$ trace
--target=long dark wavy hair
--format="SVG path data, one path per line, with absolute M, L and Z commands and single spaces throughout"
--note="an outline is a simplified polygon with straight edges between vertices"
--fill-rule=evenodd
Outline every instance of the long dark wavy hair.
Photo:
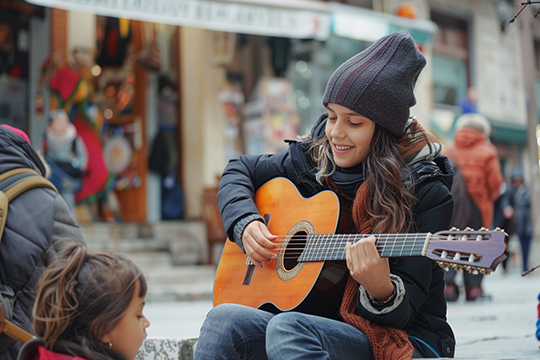
M 54 244 L 53 247 L 58 253 L 45 269 L 39 281 L 33 312 L 33 325 L 36 335 L 42 338 L 47 349 L 52 350 L 60 349 L 89 360 L 118 359 L 118 354 L 114 353 L 109 346 L 101 341 L 102 337 L 113 329 L 125 314 L 132 299 L 137 281 L 140 283 L 139 297 L 146 296 L 147 284 L 144 276 L 139 267 L 124 255 L 114 252 L 89 252 L 84 245 L 72 240 L 63 240 Z
M 399 140 L 384 128 L 375 123 L 374 133 L 370 145 L 370 151 L 363 163 L 363 169 L 368 186 L 371 199 L 368 203 L 368 214 L 372 219 L 372 233 L 404 233 L 410 230 L 412 222 L 412 211 L 416 198 L 414 194 L 414 179 L 411 171 L 400 154 Z M 337 168 L 333 158 L 331 147 L 328 138 L 324 135 L 314 140 L 308 151 L 317 167 L 316 180 L 323 185 L 324 178 L 331 176 Z

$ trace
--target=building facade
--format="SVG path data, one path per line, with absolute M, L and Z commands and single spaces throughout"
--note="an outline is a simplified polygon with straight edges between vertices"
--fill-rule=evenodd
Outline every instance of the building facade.
M 504 170 L 508 175 L 516 164 L 530 164 L 526 150 L 527 102 L 536 100 L 525 91 L 519 24 L 506 24 L 504 8 L 508 1 L 496 0 L 455 1 L 433 0 L 353 0 L 346 4 L 309 0 L 281 1 L 189 1 L 121 2 L 132 7 L 119 8 L 116 1 L 32 0 L 41 13 L 29 29 L 29 70 L 26 106 L 27 129 L 34 144 L 39 142 L 46 124 L 44 118 L 50 103 L 40 81 L 43 62 L 61 53 L 67 65 L 85 64 L 81 73 L 94 87 L 89 95 L 92 103 L 99 104 L 108 125 L 104 134 L 103 150 L 112 168 L 115 193 L 125 221 L 151 222 L 169 218 L 164 209 L 167 202 L 182 201 L 182 209 L 171 208 L 171 219 L 199 219 L 202 215 L 201 196 L 205 188 L 215 186 L 228 160 L 240 153 L 279 151 L 285 146 L 280 139 L 303 134 L 324 110 L 320 102 L 326 81 L 338 65 L 382 36 L 398 30 L 410 31 L 429 63 L 418 81 L 416 91 L 417 103 L 411 113 L 444 142 L 451 141 L 455 119 L 462 111 L 460 104 L 470 87 L 478 89 L 477 110 L 489 119 L 494 129 L 492 139 L 499 149 Z M 35 111 L 40 100 L 46 104 L 42 112 Z

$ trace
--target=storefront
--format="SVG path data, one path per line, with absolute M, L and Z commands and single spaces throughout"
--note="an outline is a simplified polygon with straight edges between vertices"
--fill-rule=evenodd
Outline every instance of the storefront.
M 329 15 L 324 5 L 310 1 L 285 2 L 281 4 L 190 1 L 180 3 L 172 1 L 143 2 L 89 1 L 52 1 L 38 0 L 31 2 L 53 8 L 51 12 L 56 13 L 64 9 L 67 37 L 64 51 L 67 64 L 79 66 L 80 77 L 89 72 L 90 88 L 86 102 L 98 105 L 108 125 L 103 130 L 101 147 L 92 148 L 97 152 L 101 151 L 111 177 L 107 183 L 114 191 L 115 196 L 101 201 L 108 213 L 102 214 L 102 208 L 93 215 L 115 217 L 110 211 L 117 199 L 120 204 L 120 216 L 124 221 L 149 222 L 170 218 L 196 219 L 201 216 L 201 194 L 204 187 L 214 185 L 234 147 L 234 113 L 227 115 L 226 110 L 243 98 L 227 80 L 226 64 L 231 63 L 239 34 L 325 39 L 329 33 Z M 81 117 L 89 118 L 90 109 L 86 109 Z M 171 205 L 166 208 L 172 215 L 165 214 L 165 203 Z M 164 195 L 169 189 L 171 197 Z M 213 31 L 225 29 L 229 32 Z M 100 119 L 93 119 L 95 125 Z
M 380 37 L 398 30 L 410 31 L 425 56 L 430 59 L 434 24 L 426 20 L 412 20 L 347 5 L 305 0 L 283 1 L 186 1 L 160 0 L 156 1 L 72 0 L 30 0 L 35 4 L 66 10 L 68 39 L 65 52 L 68 58 L 76 48 L 80 59 L 95 52 L 97 56 L 89 71 L 94 73 L 95 92 L 92 101 L 98 103 L 108 124 L 103 135 L 102 149 L 108 169 L 112 174 L 114 193 L 120 204 L 121 216 L 125 221 L 152 222 L 164 219 L 196 219 L 201 217 L 201 195 L 204 188 L 214 186 L 228 160 L 240 153 L 276 152 L 285 148 L 282 139 L 304 133 L 324 110 L 320 102 L 327 80 L 336 67 Z M 417 98 L 431 98 L 431 72 L 425 70 L 417 83 Z M 430 101 L 420 101 L 412 112 L 421 119 L 429 119 Z M 115 202 L 114 198 L 104 202 L 106 207 Z M 115 49 L 112 59 L 106 52 Z M 99 216 L 114 217 L 114 212 Z

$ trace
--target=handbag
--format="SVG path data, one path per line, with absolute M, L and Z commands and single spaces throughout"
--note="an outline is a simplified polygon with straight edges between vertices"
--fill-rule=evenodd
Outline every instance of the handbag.
M 77 179 L 82 177 L 83 173 L 82 169 L 78 166 L 74 166 L 74 162 L 64 161 L 60 161 L 52 160 L 58 167 L 60 170 L 69 176 L 73 178 L 77 178 Z

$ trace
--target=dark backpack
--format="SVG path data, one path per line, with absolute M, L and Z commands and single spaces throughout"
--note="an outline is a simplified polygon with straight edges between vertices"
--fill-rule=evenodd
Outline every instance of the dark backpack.
M 459 229 L 463 229 L 469 227 L 477 230 L 482 227 L 482 216 L 479 209 L 467 191 L 465 180 L 458 165 L 454 163 L 453 164 L 454 173 L 451 191 L 453 197 L 454 205 L 451 226 Z
M 58 192 L 54 185 L 34 170 L 27 168 L 18 168 L 6 172 L 0 175 L 0 241 L 1 241 L 8 213 L 8 203 L 26 191 L 38 187 L 44 187 L 52 190 Z M 13 289 L 7 285 L 7 280 L 2 267 L 0 267 L 0 331 L 20 342 L 25 343 L 34 337 L 18 326 L 10 322 L 12 315 L 13 303 L 15 295 Z

